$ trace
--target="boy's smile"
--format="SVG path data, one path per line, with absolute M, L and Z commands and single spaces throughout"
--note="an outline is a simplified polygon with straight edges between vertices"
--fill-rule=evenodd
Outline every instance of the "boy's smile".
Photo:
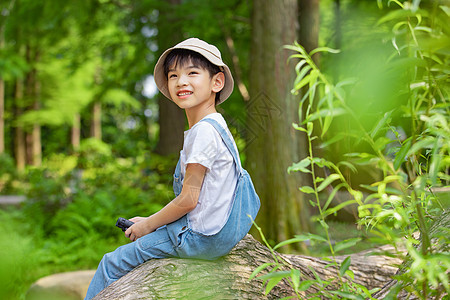
M 183 98 L 183 99 L 188 97 L 188 96 L 193 94 L 193 92 L 191 91 L 185 90 L 181 90 L 180 92 L 179 90 L 177 94 L 178 98 Z

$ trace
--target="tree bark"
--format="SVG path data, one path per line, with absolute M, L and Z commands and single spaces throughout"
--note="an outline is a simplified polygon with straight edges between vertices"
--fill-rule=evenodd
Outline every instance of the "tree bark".
M 309 52 L 318 47 L 319 28 L 320 22 L 319 0 L 300 0 L 299 3 L 299 41 L 302 46 Z
M 4 123 L 5 125 L 4 118 L 4 106 L 5 94 L 4 81 L 0 76 L 0 154 L 2 154 L 5 150 L 5 137 L 4 139 L 5 128 Z M 1 40 L 0 43 L 1 45 Z
M 156 147 L 155 152 L 161 155 L 166 155 L 177 154 L 182 148 L 184 137 L 185 124 L 186 124 L 184 111 L 175 104 L 160 93 L 158 95 L 159 117 L 159 127 L 160 127 L 158 143 Z M 160 34 L 158 34 L 158 42 L 159 54 L 181 41 L 183 32 L 181 31 L 180 20 L 176 8 L 181 2 L 180 0 L 170 0 L 168 4 L 164 9 L 164 13 L 160 11 L 160 17 L 157 24 Z
M 15 145 L 15 152 L 16 166 L 19 171 L 24 170 L 26 163 L 26 152 L 25 133 L 22 125 L 18 124 L 15 127 L 15 139 L 14 137 Z M 16 83 L 15 92 L 15 114 L 14 118 L 16 119 L 20 117 L 23 111 L 22 107 L 24 92 L 24 85 L 22 79 L 17 79 Z
M 247 103 L 247 139 L 246 154 L 247 158 L 246 167 L 251 175 L 262 204 L 259 214 L 256 220 L 258 224 L 263 224 L 262 228 L 268 238 L 273 241 L 279 242 L 302 232 L 309 231 L 308 212 L 302 195 L 297 188 L 302 185 L 302 179 L 298 173 L 288 174 L 287 169 L 292 163 L 307 156 L 305 143 L 299 140 L 302 135 L 293 129 L 292 123 L 298 123 L 298 100 L 290 93 L 295 77 L 295 72 L 293 61 L 287 63 L 290 52 L 283 49 L 284 45 L 291 44 L 297 39 L 298 19 L 298 12 L 297 1 L 293 0 L 273 1 L 257 0 L 253 2 L 252 18 L 251 57 L 251 69 L 249 90 L 251 99 Z
M 41 126 L 38 124 L 33 124 L 30 128 L 26 128 L 25 140 L 26 146 L 26 161 L 29 165 L 40 166 L 42 157 L 41 134 Z M 33 66 L 32 69 L 27 73 L 25 83 L 25 100 L 28 104 L 28 110 L 40 110 L 40 85 L 37 74 L 37 69 Z M 38 50 L 34 49 L 30 45 L 26 45 L 26 54 L 27 62 L 31 65 L 38 63 L 40 58 Z
M 287 281 L 283 280 L 267 295 L 265 296 L 263 282 L 259 279 L 249 280 L 251 274 L 259 266 L 268 262 L 274 262 L 270 250 L 248 234 L 228 255 L 216 261 L 206 261 L 190 259 L 165 259 L 151 260 L 141 265 L 99 293 L 94 299 L 217 299 L 276 299 L 296 295 Z M 355 274 L 355 280 L 369 288 L 380 287 L 398 270 L 391 265 L 402 261 L 383 256 L 366 257 L 367 252 L 361 253 L 352 255 L 352 264 L 350 268 Z M 318 258 L 299 255 L 285 255 L 277 253 L 285 263 L 285 270 L 292 268 L 299 269 L 302 273 L 302 281 L 313 276 L 308 266 L 313 267 L 322 279 L 335 277 L 338 270 L 332 267 L 324 268 L 329 262 Z M 313 287 L 300 295 L 304 296 L 315 291 Z M 342 261 L 345 257 L 338 257 L 337 261 Z
M 37 124 L 34 124 L 32 134 L 33 140 L 32 145 L 33 149 L 32 154 L 33 152 L 33 166 L 40 166 L 42 162 L 42 154 L 41 131 L 41 125 Z M 41 87 L 40 82 L 37 76 L 37 72 L 36 70 L 35 80 L 33 90 L 34 99 L 33 108 L 36 111 L 40 109 L 41 103 L 40 96 L 41 98 Z M 38 54 L 36 56 L 36 63 L 39 59 Z
M 71 142 L 72 148 L 74 151 L 78 150 L 80 146 L 81 132 L 81 128 L 80 113 L 76 113 L 74 116 L 73 124 L 71 130 Z
M 101 104 L 98 100 L 93 103 L 92 110 L 92 114 L 91 127 L 90 136 L 99 140 L 103 139 L 102 138 L 101 123 Z

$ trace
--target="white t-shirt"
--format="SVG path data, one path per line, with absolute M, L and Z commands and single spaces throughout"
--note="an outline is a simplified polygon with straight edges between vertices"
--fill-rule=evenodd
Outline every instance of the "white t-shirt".
M 196 208 L 188 213 L 187 217 L 193 230 L 206 235 L 212 235 L 218 232 L 225 224 L 231 210 L 232 201 L 238 178 L 238 174 L 232 156 L 217 130 L 210 124 L 206 122 L 198 122 L 190 129 L 184 132 L 184 139 L 183 148 L 180 153 L 181 179 L 183 183 L 187 164 L 192 163 L 197 163 L 202 165 L 207 168 Z M 237 153 L 237 148 L 231 134 L 228 129 L 226 122 L 220 113 L 212 113 L 203 118 L 208 118 L 216 120 L 226 131 L 232 141 Z

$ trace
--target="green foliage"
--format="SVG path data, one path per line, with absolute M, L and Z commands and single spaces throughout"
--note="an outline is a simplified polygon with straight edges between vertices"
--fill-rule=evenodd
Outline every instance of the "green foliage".
M 9 194 L 18 189 L 19 189 L 18 185 L 18 181 L 19 175 L 15 167 L 14 161 L 7 153 L 2 153 L 0 156 L 0 194 Z
M 24 231 L 19 229 L 24 228 L 23 223 L 19 222 L 18 214 L 13 211 L 6 211 L 0 210 L 0 299 L 21 299 L 28 288 L 35 278 L 34 272 L 29 272 L 38 268 L 38 260 L 34 248 L 34 244 L 30 235 L 26 235 Z
M 420 1 L 388 1 L 392 5 L 399 5 L 399 9 L 391 9 L 377 23 L 393 31 L 384 33 L 384 38 L 389 37 L 393 46 L 393 54 L 385 56 L 385 62 L 374 69 L 363 69 L 371 75 L 341 80 L 334 84 L 330 76 L 322 72 L 310 57 L 318 52 L 333 53 L 339 52 L 322 46 L 308 54 L 298 43 L 285 47 L 296 52 L 290 59 L 297 59 L 297 75 L 292 92 L 298 94 L 303 93 L 299 108 L 299 124 L 293 124 L 294 128 L 308 136 L 309 156 L 289 167 L 288 172 L 302 172 L 312 175 L 312 186 L 302 186 L 299 190 L 314 197 L 311 203 L 320 213 L 315 218 L 323 228 L 325 238 L 314 235 L 300 235 L 279 244 L 273 250 L 290 243 L 295 243 L 307 240 L 317 240 L 328 244 L 331 256 L 330 264 L 338 267 L 339 271 L 335 279 L 328 281 L 318 278 L 306 278 L 302 274 L 293 276 L 295 270 L 280 272 L 280 260 L 256 270 L 254 276 L 267 267 L 273 267 L 268 274 L 261 277 L 267 282 L 266 293 L 285 277 L 297 292 L 302 284 L 307 288 L 313 284 L 321 292 L 310 294 L 312 298 L 321 295 L 330 298 L 367 299 L 375 292 L 354 283 L 353 273 L 349 269 L 351 262 L 349 257 L 339 264 L 334 257 L 336 253 L 359 242 L 358 238 L 332 243 L 326 218 L 347 206 L 357 204 L 359 215 L 359 225 L 376 234 L 378 243 L 391 244 L 397 249 L 404 247 L 408 252 L 407 267 L 400 273 L 396 287 L 392 289 L 390 297 L 395 297 L 400 290 L 406 290 L 409 294 L 423 299 L 439 296 L 450 291 L 447 273 L 450 265 L 450 259 L 446 248 L 449 242 L 448 228 L 441 228 L 436 232 L 430 232 L 431 225 L 448 207 L 437 192 L 441 190 L 448 194 L 450 178 L 448 174 L 450 167 L 449 85 L 448 72 L 450 39 L 446 25 L 449 21 L 447 10 L 436 4 L 419 8 Z M 364 168 L 372 168 L 380 173 L 373 182 L 355 187 L 351 182 L 352 176 L 348 171 L 356 172 Z M 349 148 L 341 160 L 335 161 L 315 156 L 317 142 L 325 149 Z M 331 206 L 335 194 L 343 189 L 352 197 L 338 205 Z M 350 125 L 347 132 L 338 130 L 342 121 Z M 387 105 L 382 104 L 386 94 L 393 103 Z M 355 105 L 354 99 L 358 99 L 367 106 Z M 403 253 L 395 251 L 394 256 L 404 259 Z M 420 245 L 414 235 L 418 231 L 421 238 Z M 328 194 L 327 201 L 321 201 L 321 194 Z M 338 147 L 343 143 L 350 143 L 353 147 Z M 323 177 L 317 172 L 324 169 L 327 175 Z M 382 103 L 377 107 L 371 105 L 375 103 Z
M 3 259 L 0 259 L 0 277 L 2 284 L 8 284 L 7 288 L 0 288 L 1 299 L 18 299 L 23 297 L 30 284 L 38 278 L 53 273 L 72 270 L 96 268 L 102 256 L 128 241 L 120 230 L 114 226 L 118 217 L 130 218 L 139 215 L 143 216 L 152 214 L 161 209 L 174 196 L 170 186 L 174 159 L 161 157 L 150 153 L 144 153 L 135 158 L 117 158 L 112 155 L 110 146 L 95 140 L 87 140 L 80 148 L 79 152 L 71 156 L 55 154 L 45 160 L 42 167 L 29 168 L 23 176 L 27 201 L 19 208 L 12 208 L 5 212 L 0 211 L 1 225 L 0 243 Z M 6 163 L 1 165 L 4 175 L 16 170 Z M 2 156 L 2 161 L 9 162 L 8 157 Z M 15 283 L 9 286 L 11 280 Z

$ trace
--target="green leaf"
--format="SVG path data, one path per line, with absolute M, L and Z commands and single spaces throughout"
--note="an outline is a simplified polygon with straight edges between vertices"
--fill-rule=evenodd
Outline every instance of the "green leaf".
M 292 125 L 294 129 L 304 132 L 308 133 L 307 132 L 307 131 L 306 129 L 302 127 L 297 124 L 293 123 Z
M 387 14 L 378 21 L 378 25 L 383 23 L 395 20 L 403 21 L 409 17 L 414 17 L 415 14 L 410 11 L 396 9 Z M 391 0 L 392 1 L 398 3 L 400 3 L 399 2 Z
M 310 79 L 310 75 L 308 75 L 304 77 L 301 81 L 294 85 L 294 90 L 298 91 L 299 90 L 303 87 L 308 84 Z
M 329 227 L 327 223 L 323 220 L 319 220 L 319 222 L 323 228 L 328 229 Z
M 344 275 L 349 268 L 350 264 L 351 264 L 351 260 L 350 256 L 347 256 L 341 264 L 339 271 L 341 276 L 345 276 Z
M 317 177 L 314 179 L 315 183 L 323 182 L 324 180 L 325 179 L 321 177 Z
M 347 292 L 339 291 L 330 291 L 330 293 L 336 295 L 340 296 L 344 299 L 359 300 L 364 300 L 364 297 L 363 297 L 359 295 Z
M 302 59 L 302 60 L 299 61 L 301 62 L 298 62 L 295 68 L 296 72 L 296 74 L 299 74 L 301 70 L 303 65 L 308 62 L 305 61 L 307 60 Z
M 345 276 L 346 275 L 353 280 L 354 280 L 354 272 L 352 270 L 348 270 L 345 272 Z
M 300 282 L 300 278 L 301 274 L 299 270 L 295 269 L 292 269 L 291 272 L 291 278 L 295 291 L 298 291 L 299 286 Z
M 337 174 L 330 174 L 319 186 L 317 189 L 318 191 L 319 192 L 326 188 L 326 187 L 334 181 L 340 178 L 341 177 Z
M 354 200 L 349 200 L 344 202 L 343 202 L 339 204 L 338 205 L 328 209 L 324 212 L 323 213 L 324 216 L 327 216 L 333 214 L 343 208 L 351 204 L 358 203 L 358 201 Z
M 370 135 L 373 139 L 377 134 L 378 132 L 386 123 L 390 121 L 393 110 L 386 112 L 383 117 L 370 132 Z
M 297 76 L 295 80 L 294 85 L 295 86 L 304 78 L 307 73 L 307 72 L 311 70 L 311 66 L 307 65 L 308 66 L 304 66 L 300 71 Z
M 322 52 L 336 53 L 340 53 L 340 50 L 338 49 L 334 49 L 327 47 L 319 47 L 315 49 L 310 52 L 309 55 L 312 57 L 315 53 Z
M 315 240 L 325 242 L 327 242 L 327 239 L 321 236 L 310 233 L 309 233 L 305 235 L 295 235 L 295 237 L 302 241 L 311 240 Z
M 300 187 L 299 190 L 304 193 L 309 194 L 311 194 L 315 193 L 314 189 L 312 187 L 308 186 L 302 186 L 304 187 Z
M 429 175 L 432 184 L 436 184 L 439 170 L 439 167 L 442 160 L 442 156 L 438 151 L 439 146 L 438 145 L 438 139 L 435 139 L 435 144 L 434 144 L 432 153 L 431 158 L 431 162 L 429 168 Z
M 423 139 L 416 142 L 412 145 L 406 155 L 407 156 L 417 152 L 422 149 L 427 149 L 432 148 L 435 142 L 435 138 L 431 136 L 428 136 Z M 400 149 L 399 153 L 401 151 Z
M 309 238 L 301 236 L 298 237 L 289 239 L 285 241 L 279 243 L 273 247 L 273 250 L 275 250 L 279 248 L 289 244 L 302 242 L 309 239 Z
M 403 162 L 404 162 L 408 152 L 411 146 L 411 138 L 410 138 L 406 140 L 405 141 L 398 152 L 397 153 L 394 160 L 394 169 L 397 170 L 398 170 Z
M 297 163 L 295 163 L 289 167 L 288 168 L 287 170 L 289 174 L 292 171 L 296 172 L 299 171 L 304 173 L 308 173 L 312 172 L 306 167 L 310 166 L 310 162 L 311 164 L 309 157 L 306 158 Z
M 343 241 L 337 242 L 334 247 L 335 252 L 338 252 L 351 247 L 353 246 L 362 240 L 361 238 L 352 238 Z
M 329 195 L 327 200 L 322 209 L 324 211 L 326 211 L 328 207 L 334 198 L 337 193 L 341 188 L 347 186 L 343 183 L 341 183 L 336 186 L 335 186 Z
M 260 276 L 256 277 L 259 279 L 263 280 L 267 280 L 275 278 L 275 279 L 280 278 L 285 278 L 289 276 L 290 276 L 290 271 L 277 271 L 275 272 L 271 272 L 267 274 Z
M 342 165 L 348 167 L 352 172 L 357 173 L 357 170 L 355 166 L 351 163 L 347 161 L 342 161 L 337 164 L 337 166 L 338 166 Z
M 439 6 L 447 15 L 448 16 L 450 17 L 450 7 L 445 5 L 441 5 Z
M 398 195 L 403 195 L 403 192 L 397 189 L 390 187 L 386 187 L 385 190 L 386 193 Z M 374 192 L 378 192 L 378 187 L 376 186 L 374 186 L 362 184 L 360 186 L 366 189 Z
M 323 138 L 324 134 L 325 135 L 329 128 L 331 124 L 333 117 L 331 115 L 327 115 L 325 118 L 324 125 L 323 125 L 321 137 Z
M 274 263 L 265 263 L 261 265 L 256 268 L 252 273 L 249 279 L 250 280 L 251 280 L 256 276 L 263 270 L 268 267 L 274 265 Z
M 307 132 L 309 137 L 312 135 L 313 127 L 314 126 L 312 122 L 307 122 Z
M 305 291 L 309 289 L 315 282 L 314 280 L 303 280 L 305 281 L 301 281 L 298 288 L 299 291 Z
M 271 278 L 268 282 L 266 286 L 265 293 L 265 295 L 268 295 L 273 288 L 284 278 L 282 277 L 277 277 L 275 278 Z
M 282 279 L 283 279 L 290 276 L 290 271 L 281 271 L 277 272 L 273 272 L 259 277 L 257 278 L 264 280 L 268 280 L 265 291 L 266 296 Z
M 319 148 L 323 149 L 328 147 L 333 144 L 343 139 L 343 138 L 347 138 L 348 136 L 342 133 L 338 133 L 334 135 L 333 136 L 333 137 L 325 141 L 321 144 L 320 143 Z
M 341 108 L 335 108 L 331 109 L 322 109 L 316 112 L 309 114 L 309 116 L 307 116 L 307 120 L 309 121 L 313 121 L 328 116 L 337 117 L 335 116 L 343 115 L 347 113 L 345 109 Z

